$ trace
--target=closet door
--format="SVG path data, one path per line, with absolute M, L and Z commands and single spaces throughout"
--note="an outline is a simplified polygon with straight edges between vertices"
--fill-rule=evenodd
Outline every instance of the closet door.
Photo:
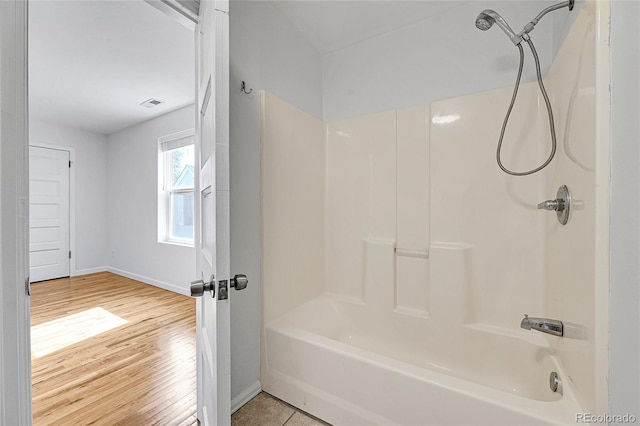
M 29 150 L 29 177 L 30 193 L 29 198 L 30 210 L 30 245 L 29 250 L 31 282 L 34 282 L 70 276 L 70 221 L 69 194 L 70 160 L 68 151 L 31 146 Z

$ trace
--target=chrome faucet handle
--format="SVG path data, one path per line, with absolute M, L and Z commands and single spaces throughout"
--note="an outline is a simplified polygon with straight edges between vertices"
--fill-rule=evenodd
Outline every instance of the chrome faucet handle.
M 548 200 L 538 204 L 536 208 L 543 210 L 556 211 L 558 221 L 563 225 L 566 225 L 572 212 L 572 199 L 570 191 L 566 184 L 559 187 L 557 194 L 557 198 L 553 200 Z
M 548 200 L 538 204 L 536 208 L 541 209 L 553 211 L 560 211 L 564 210 L 564 204 L 563 200 L 559 199 L 554 199 L 556 200 Z

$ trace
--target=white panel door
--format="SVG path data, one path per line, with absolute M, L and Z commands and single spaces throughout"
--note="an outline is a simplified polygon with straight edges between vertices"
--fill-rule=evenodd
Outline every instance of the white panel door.
M 70 215 L 69 180 L 70 172 L 68 151 L 30 146 L 29 151 L 29 175 L 30 247 L 30 279 L 34 282 L 69 276 L 70 272 Z
M 195 291 L 192 285 L 192 295 L 202 295 L 197 302 L 197 346 L 198 418 L 202 426 L 230 425 L 230 316 L 227 292 L 232 281 L 230 275 L 229 156 L 229 108 L 228 53 L 229 31 L 228 3 L 201 1 L 200 6 L 200 17 L 196 31 L 197 131 L 199 184 L 196 210 L 199 217 L 196 235 L 197 275 L 202 280 L 200 289 Z

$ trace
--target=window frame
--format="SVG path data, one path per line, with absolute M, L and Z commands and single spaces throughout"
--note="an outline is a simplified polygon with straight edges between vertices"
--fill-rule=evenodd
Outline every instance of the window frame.
M 195 156 L 195 129 L 189 129 L 183 131 L 159 138 L 158 143 L 158 224 L 158 242 L 162 243 L 193 247 L 195 246 L 195 180 L 192 188 L 172 188 L 172 176 L 169 171 L 173 169 L 173 159 L 171 154 L 173 150 L 189 146 L 194 146 L 194 158 Z M 172 194 L 188 194 L 193 193 L 194 205 L 194 238 L 191 239 L 172 236 L 173 213 Z

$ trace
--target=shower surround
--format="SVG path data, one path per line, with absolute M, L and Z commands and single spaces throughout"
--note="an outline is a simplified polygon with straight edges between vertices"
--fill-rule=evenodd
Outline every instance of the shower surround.
M 592 2 L 585 4 L 544 81 L 554 103 L 559 147 L 555 161 L 540 174 L 516 178 L 500 172 L 495 162 L 496 138 L 513 88 L 509 87 L 325 124 L 266 92 L 262 100 L 262 147 L 263 287 L 261 379 L 263 389 L 310 413 L 335 424 L 574 424 L 578 412 L 606 412 L 607 246 L 601 243 L 608 233 L 607 193 L 601 189 L 608 181 L 608 147 L 607 95 L 607 39 L 596 30 L 607 26 L 608 4 Z M 505 137 L 502 160 L 516 171 L 534 168 L 549 152 L 547 113 L 535 82 L 522 85 Z M 556 222 L 554 213 L 537 210 L 537 203 L 552 197 L 560 184 L 567 184 L 582 205 L 565 228 Z M 523 314 L 564 320 L 566 331 L 563 338 L 520 329 Z M 555 370 L 563 381 L 562 394 L 550 391 L 547 378 Z

